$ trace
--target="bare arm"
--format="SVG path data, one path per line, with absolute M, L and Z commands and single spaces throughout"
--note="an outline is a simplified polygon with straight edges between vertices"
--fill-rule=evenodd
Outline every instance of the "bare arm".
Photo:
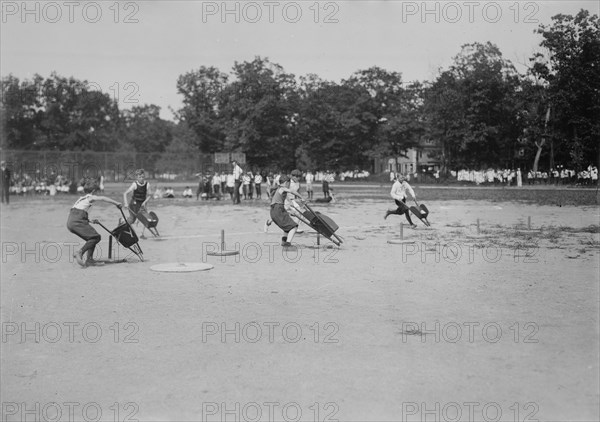
M 150 183 L 148 182 L 147 181 L 146 198 L 142 204 L 142 207 L 145 207 L 146 203 L 152 198 L 152 195 L 150 193 Z
M 128 194 L 133 192 L 135 188 L 135 183 L 131 185 L 130 186 L 124 193 L 123 196 L 123 203 L 126 204 L 128 203 L 128 200 L 127 196 Z
M 283 187 L 280 187 L 281 191 L 284 192 L 290 193 L 296 197 L 302 199 L 302 196 L 296 192 L 287 188 Z
M 406 189 L 407 191 L 414 200 L 416 200 L 415 192 L 414 191 L 412 187 L 407 183 L 406 184 Z
M 122 204 L 108 197 L 104 196 L 99 196 L 93 195 L 89 198 L 90 203 L 97 202 L 104 202 L 112 204 L 118 207 L 122 207 Z

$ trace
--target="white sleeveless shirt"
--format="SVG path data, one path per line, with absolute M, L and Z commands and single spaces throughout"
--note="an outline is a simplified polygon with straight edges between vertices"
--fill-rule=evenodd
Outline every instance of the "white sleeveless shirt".
M 90 194 L 88 194 L 84 196 L 79 198 L 73 206 L 72 208 L 79 209 L 88 212 L 89 208 L 93 205 L 92 204 L 89 199 L 93 196 Z

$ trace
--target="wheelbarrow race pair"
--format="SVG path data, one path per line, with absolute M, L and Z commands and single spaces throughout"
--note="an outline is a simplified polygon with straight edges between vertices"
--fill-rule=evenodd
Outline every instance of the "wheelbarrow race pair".
M 299 219 L 318 233 L 326 238 L 339 247 L 343 241 L 343 239 L 335 233 L 339 227 L 331 218 L 317 211 L 314 211 L 308 204 L 304 203 L 300 206 L 296 201 L 292 201 L 292 207 L 294 211 L 294 215 Z
M 419 204 L 415 199 L 415 202 L 417 206 L 411 206 L 409 209 L 416 217 L 428 227 L 432 226 L 431 225 L 427 219 L 428 215 L 429 215 L 429 211 L 425 205 L 423 204 Z
M 119 225 L 114 229 L 110 230 L 100 222 L 97 220 L 92 220 L 92 223 L 99 225 L 110 234 L 109 243 L 109 254 L 108 258 L 112 259 L 112 240 L 113 238 L 120 244 L 132 252 L 143 262 L 143 252 L 139 244 L 139 238 L 134 229 L 128 221 L 122 209 L 120 210 L 124 222 Z M 147 210 L 143 208 L 136 215 L 137 219 L 156 237 L 160 236 L 156 227 L 158 223 L 158 218 L 154 212 L 147 212 Z

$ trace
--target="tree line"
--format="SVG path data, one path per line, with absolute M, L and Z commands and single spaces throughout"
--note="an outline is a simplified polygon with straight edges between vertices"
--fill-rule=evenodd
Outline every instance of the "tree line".
M 404 81 L 400 73 L 376 67 L 357 71 L 339 83 L 324 80 L 313 73 L 298 78 L 267 58 L 258 57 L 248 62 L 235 62 L 230 73 L 225 73 L 215 67 L 203 66 L 180 75 L 175 86 L 184 101 L 173 122 L 160 119 L 160 108 L 155 105 L 139 105 L 123 111 L 111 95 L 91 88 L 87 82 L 54 74 L 21 80 L 11 75 L 2 78 L 2 99 L 0 113 L 3 149 L 39 150 L 168 152 L 187 154 L 235 151 L 246 153 L 248 163 L 262 168 L 369 169 L 372 159 L 403 155 L 406 150 L 428 140 L 439 146 L 439 157 L 443 171 L 460 168 L 521 167 L 525 169 L 551 168 L 561 163 L 577 169 L 598 162 L 600 131 L 600 26 L 598 16 L 582 10 L 576 15 L 554 15 L 551 25 L 540 25 L 536 31 L 541 35 L 540 52 L 529 59 L 527 71 L 521 74 L 492 43 L 473 43 L 462 46 L 449 68 L 441 70 L 434 81 Z

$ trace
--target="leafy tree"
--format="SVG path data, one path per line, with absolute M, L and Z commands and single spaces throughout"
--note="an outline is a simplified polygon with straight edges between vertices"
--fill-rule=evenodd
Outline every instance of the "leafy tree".
M 539 82 L 528 79 L 523 79 L 521 83 L 521 89 L 516 93 L 518 110 L 516 126 L 522 131 L 520 136 L 517 139 L 517 151 L 522 151 L 523 153 L 519 161 L 529 160 L 534 157 L 532 170 L 537 172 L 540 160 L 544 155 L 544 147 L 549 141 L 551 146 L 553 141 L 548 130 L 548 122 L 550 111 L 550 105 L 547 98 L 547 90 Z M 554 167 L 551 163 L 550 167 Z
M 53 73 L 50 77 L 45 79 L 39 75 L 35 75 L 32 81 L 20 81 L 11 75 L 2 80 L 3 94 L 2 107 L 6 123 L 5 129 L 8 147 L 20 149 L 93 150 L 111 150 L 113 143 L 113 138 L 118 116 L 118 105 L 106 94 L 92 90 L 86 81 L 80 81 L 74 78 L 66 78 Z
M 384 155 L 388 156 L 391 155 L 395 157 L 403 156 L 408 148 L 413 148 L 418 146 L 419 142 L 425 134 L 425 123 L 423 105 L 424 86 L 419 82 L 414 82 L 399 90 L 396 100 L 391 103 L 383 117 L 379 119 L 380 124 L 380 137 L 377 144 L 383 151 Z
M 331 111 L 336 99 L 328 99 L 334 84 L 323 80 L 314 74 L 310 74 L 305 77 L 301 77 L 298 89 L 299 100 L 298 105 L 298 114 L 295 119 L 296 125 L 296 135 L 300 144 L 297 152 L 298 166 L 302 169 L 326 168 L 332 164 L 329 159 L 328 150 L 332 144 L 327 145 L 327 140 L 331 138 L 335 129 Z
M 498 48 L 490 43 L 483 44 L 476 43 L 463 46 L 460 53 L 454 58 L 454 63 L 449 70 L 442 72 L 427 91 L 426 98 L 426 108 L 429 119 L 428 127 L 430 135 L 441 140 L 443 161 L 446 166 L 459 165 L 473 168 L 478 166 L 509 165 L 514 156 L 515 143 L 520 133 L 517 123 L 518 102 L 515 94 L 520 88 L 520 78 L 512 64 L 503 58 Z
M 171 137 L 170 143 L 166 147 L 164 153 L 160 153 L 160 157 L 155 164 L 155 168 L 162 172 L 174 172 L 180 174 L 186 174 L 191 176 L 202 170 L 199 161 L 200 154 L 197 147 L 197 134 L 184 122 L 175 123 L 167 122 Z
M 40 122 L 43 116 L 43 110 L 39 94 L 43 78 L 36 74 L 33 80 L 25 80 L 21 81 L 12 75 L 2 78 L 1 84 L 2 90 L 1 108 L 2 116 L 2 147 L 17 149 L 27 149 L 34 148 L 37 144 L 38 139 L 41 135 L 40 130 Z
M 355 150 L 361 151 L 371 158 L 393 155 L 398 156 L 403 154 L 405 150 L 416 145 L 422 133 L 422 120 L 420 115 L 422 102 L 420 95 L 421 86 L 417 82 L 404 89 L 401 74 L 396 72 L 390 72 L 377 67 L 373 67 L 368 69 L 356 72 L 345 82 L 361 92 L 360 101 L 357 105 L 360 110 L 357 115 L 363 125 L 360 138 L 364 143 L 353 146 Z M 357 164 L 365 165 L 364 160 L 355 160 Z
M 453 73 L 446 71 L 441 74 L 434 83 L 427 87 L 424 95 L 427 136 L 437 141 L 441 148 L 441 169 L 443 174 L 447 175 L 448 170 L 459 159 L 460 147 L 466 122 L 463 107 L 463 97 L 459 81 Z
M 234 81 L 227 85 L 220 97 L 219 108 L 225 134 L 224 149 L 228 151 L 241 151 L 246 153 L 248 163 L 264 168 L 275 162 L 285 168 L 293 166 L 295 153 L 297 146 L 296 138 L 292 136 L 294 128 L 295 79 L 293 75 L 285 73 L 281 66 L 270 62 L 265 58 L 257 57 L 251 62 L 236 62 L 233 67 Z
M 600 21 L 597 15 L 591 15 L 587 10 L 582 10 L 575 16 L 560 14 L 552 17 L 552 25 L 540 25 L 536 32 L 542 35 L 543 39 L 540 45 L 549 51 L 547 57 L 538 52 L 531 60 L 534 64 L 530 72 L 546 84 L 548 101 L 551 108 L 550 127 L 553 132 L 553 139 L 557 140 L 556 153 L 565 162 L 573 165 L 578 169 L 598 160 L 598 141 L 600 133 Z
M 365 90 L 348 83 L 339 85 L 332 82 L 322 81 L 311 74 L 310 78 L 301 78 L 300 99 L 297 118 L 297 135 L 301 143 L 301 151 L 304 156 L 303 161 L 311 163 L 311 167 L 333 169 L 352 167 L 368 160 L 365 152 L 370 144 L 366 138 L 367 128 L 364 121 L 373 118 L 361 108 L 369 95 Z
M 118 107 L 115 101 L 107 94 L 91 89 L 87 81 L 80 81 L 74 78 L 65 78 L 54 73 L 44 81 L 41 96 L 42 105 L 44 109 L 43 118 L 39 125 L 43 135 L 39 141 L 37 147 L 43 149 L 76 150 L 89 150 L 104 151 L 113 149 L 112 140 L 118 115 Z
M 185 122 L 173 123 L 169 123 L 171 134 L 171 142 L 165 147 L 165 152 L 173 154 L 185 154 L 192 156 L 199 153 L 195 145 L 198 143 L 196 134 Z
M 225 133 L 223 127 L 223 122 L 220 118 L 220 111 L 221 98 L 229 77 L 214 67 L 201 66 L 198 70 L 189 72 L 179 77 L 177 81 L 177 90 L 183 97 L 183 107 L 177 114 L 178 120 L 194 130 L 197 135 L 193 144 L 199 149 L 206 152 L 215 152 L 222 151 L 224 147 Z
M 171 123 L 160 118 L 160 107 L 155 105 L 142 105 L 135 106 L 130 110 L 123 110 L 121 118 L 121 149 L 130 150 L 142 153 L 153 153 L 164 152 L 167 146 L 171 143 L 172 137 Z

